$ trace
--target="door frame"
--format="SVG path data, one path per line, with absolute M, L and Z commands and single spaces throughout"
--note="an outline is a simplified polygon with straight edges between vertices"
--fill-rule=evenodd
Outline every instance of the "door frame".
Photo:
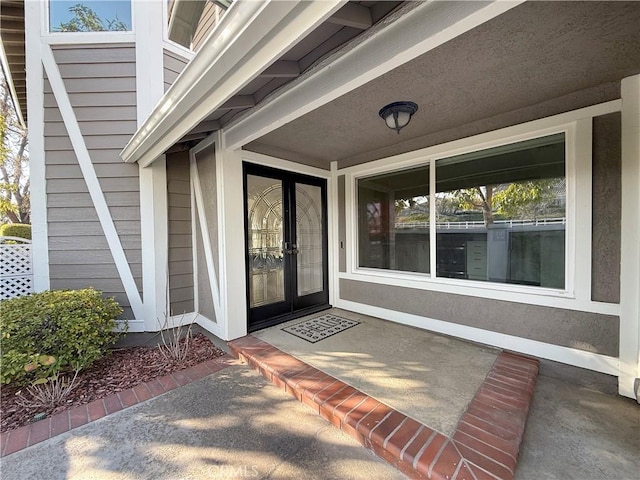
M 245 292 L 247 332 L 252 332 L 330 308 L 329 300 L 330 270 L 328 238 L 329 240 L 329 182 L 327 178 L 259 164 L 243 159 L 242 170 L 243 198 L 243 218 L 245 274 Z M 322 223 L 323 288 L 322 292 L 323 301 L 309 306 L 296 308 L 295 298 L 298 298 L 295 291 L 296 281 L 289 281 L 290 291 L 285 292 L 285 302 L 289 301 L 290 307 L 288 312 L 278 314 L 259 320 L 252 319 L 252 313 L 250 305 L 250 280 L 251 282 L 249 255 L 247 185 L 247 175 L 264 176 L 268 178 L 280 179 L 284 185 L 293 185 L 297 182 L 321 187 L 323 216 Z M 289 265 L 290 273 L 285 272 L 285 277 L 288 273 L 293 278 L 296 274 L 295 262 Z M 290 229 L 295 229 L 295 221 L 290 221 L 289 227 L 283 226 L 285 237 Z M 283 198 L 283 208 L 293 197 L 291 199 Z M 292 211 L 290 220 L 294 219 Z

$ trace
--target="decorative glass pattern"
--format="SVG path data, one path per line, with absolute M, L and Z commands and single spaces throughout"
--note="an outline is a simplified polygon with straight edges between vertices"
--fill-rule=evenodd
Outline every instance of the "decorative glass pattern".
M 297 259 L 297 292 L 298 296 L 313 294 L 323 290 L 323 239 L 322 192 L 321 187 L 303 184 L 296 184 L 296 226 L 298 254 Z

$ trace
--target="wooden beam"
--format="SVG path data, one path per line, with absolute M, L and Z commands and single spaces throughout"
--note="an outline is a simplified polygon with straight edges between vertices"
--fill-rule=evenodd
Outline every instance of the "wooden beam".
M 228 110 L 250 108 L 256 105 L 253 95 L 236 95 L 220 106 L 217 110 Z
M 371 27 L 373 22 L 369 8 L 363 6 L 355 3 L 349 2 L 334 14 L 328 18 L 327 22 L 332 24 L 365 30 Z
M 202 122 L 192 129 L 188 134 L 189 135 L 193 134 L 206 133 L 214 131 L 220 129 L 220 123 L 215 120 L 210 121 L 206 121 Z
M 297 62 L 293 61 L 289 61 L 279 60 L 274 63 L 270 66 L 265 69 L 259 76 L 266 78 L 297 78 L 300 74 L 300 70 Z

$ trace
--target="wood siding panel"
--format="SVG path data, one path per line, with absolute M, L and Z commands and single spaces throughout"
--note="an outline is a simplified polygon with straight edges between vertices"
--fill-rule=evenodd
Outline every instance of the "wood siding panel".
M 188 152 L 181 152 L 167 155 L 168 224 L 169 285 L 170 307 L 173 314 L 177 315 L 194 311 L 194 287 L 191 213 L 191 203 L 189 165 Z
M 164 89 L 165 93 L 186 66 L 189 60 L 180 56 L 173 52 L 164 49 L 163 63 L 164 67 L 163 72 Z
M 141 291 L 142 271 L 140 232 L 140 208 L 138 166 L 124 163 L 118 154 L 136 131 L 135 47 L 131 44 L 114 45 L 70 45 L 53 47 L 54 54 L 89 153 L 137 286 Z M 52 288 L 82 288 L 91 285 L 116 298 L 131 316 L 131 309 L 79 165 L 49 82 L 44 79 L 45 153 L 47 188 L 50 271 Z
M 197 52 L 208 35 L 216 24 L 222 13 L 220 8 L 212 2 L 207 2 L 204 8 L 197 27 L 194 33 L 192 41 L 192 50 Z

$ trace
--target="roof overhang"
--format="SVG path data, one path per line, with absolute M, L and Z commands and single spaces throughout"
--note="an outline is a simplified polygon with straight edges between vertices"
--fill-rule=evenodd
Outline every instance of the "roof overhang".
M 234 2 L 195 56 L 156 106 L 150 115 L 123 150 L 121 156 L 127 162 L 137 162 L 143 166 L 147 166 L 207 117 L 210 112 L 221 106 L 245 85 L 266 69 L 285 52 L 343 5 L 344 0 L 330 0 L 319 2 L 311 2 L 300 0 L 286 2 L 269 0 L 261 2 Z
M 219 109 L 249 82 L 263 72 L 287 50 L 346 3 L 337 1 L 325 2 L 252 2 L 236 1 L 220 23 L 211 33 L 203 46 L 121 153 L 123 160 L 147 166 L 192 131 L 212 112 Z M 507 11 L 523 2 L 517 0 L 485 2 L 408 2 L 405 8 L 371 28 L 359 38 L 332 53 L 287 85 L 224 126 L 225 140 L 235 149 L 332 100 Z M 207 125 L 209 130 L 221 129 L 220 125 Z
M 26 85 L 25 62 L 25 35 L 24 12 L 24 0 L 2 0 L 0 7 L 0 62 L 10 89 L 17 116 L 22 126 L 26 128 Z

